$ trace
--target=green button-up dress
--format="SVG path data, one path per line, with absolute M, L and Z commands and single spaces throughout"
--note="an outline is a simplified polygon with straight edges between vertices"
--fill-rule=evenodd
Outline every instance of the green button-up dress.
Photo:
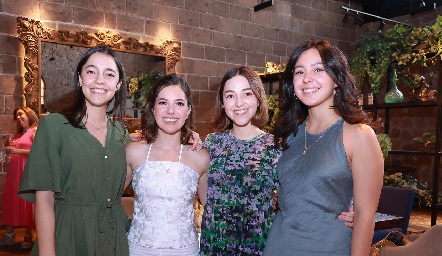
M 126 229 L 129 223 L 121 202 L 121 198 L 126 175 L 126 161 L 125 146 L 130 140 L 130 136 L 127 130 L 109 120 L 105 147 L 85 129 L 75 128 L 69 124 L 66 118 L 60 114 L 50 114 L 40 120 L 35 139 L 24 172 L 19 191 L 19 196 L 31 202 L 35 202 L 35 191 L 55 191 L 55 243 L 57 255 L 70 256 L 80 256 L 112 255 L 121 256 L 128 255 L 128 244 L 126 236 Z M 38 238 L 31 255 L 38 255 Z

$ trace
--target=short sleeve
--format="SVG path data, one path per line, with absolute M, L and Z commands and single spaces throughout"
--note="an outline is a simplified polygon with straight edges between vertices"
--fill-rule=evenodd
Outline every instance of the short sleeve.
M 203 143 L 203 147 L 208 150 L 210 150 L 211 146 L 212 142 L 213 144 L 214 134 L 212 133 L 210 134 L 208 134 L 205 139 Z
M 60 114 L 53 114 L 42 118 L 39 122 L 39 124 L 23 174 L 20 185 L 18 195 L 23 198 L 35 204 L 35 191 L 41 190 L 46 191 L 60 192 L 61 168 L 61 160 L 59 152 L 60 148 L 59 133 L 60 124 L 52 121 L 58 121 L 51 116 Z

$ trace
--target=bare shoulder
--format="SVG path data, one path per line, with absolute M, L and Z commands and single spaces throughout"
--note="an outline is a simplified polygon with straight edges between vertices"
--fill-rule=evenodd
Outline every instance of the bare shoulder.
M 192 151 L 188 149 L 190 147 L 186 146 L 185 147 L 183 154 L 184 158 L 183 157 L 183 162 L 187 165 L 195 170 L 197 170 L 201 175 L 207 172 L 210 162 L 210 156 L 207 150 L 205 149 L 204 148 L 198 151 Z
M 363 124 L 350 124 L 346 122 L 344 124 L 344 136 L 346 135 L 351 137 L 353 139 L 351 140 L 367 139 L 371 138 L 375 135 L 374 131 L 369 125 Z
M 374 131 L 369 125 L 363 124 L 352 124 L 344 123 L 343 138 L 345 148 L 350 162 L 355 157 L 359 156 L 363 157 L 367 157 L 367 155 L 372 155 L 380 150 L 378 141 Z
M 142 141 L 135 141 L 129 142 L 126 146 L 126 159 L 128 164 L 133 165 L 138 165 L 139 162 L 145 161 L 147 154 L 148 149 L 148 145 L 145 140 L 140 140 Z
M 144 148 L 146 148 L 148 145 L 145 140 L 141 140 L 139 141 L 133 141 L 129 142 L 126 146 L 126 151 L 129 150 L 138 150 Z

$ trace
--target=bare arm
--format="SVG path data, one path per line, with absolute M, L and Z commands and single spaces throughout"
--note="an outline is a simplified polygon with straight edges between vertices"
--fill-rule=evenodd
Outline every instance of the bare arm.
M 207 201 L 208 181 L 208 173 L 210 165 L 210 156 L 207 150 L 206 149 L 202 149 L 198 153 L 197 152 L 198 156 L 197 162 L 201 164 L 198 167 L 200 175 L 198 186 L 197 194 L 201 204 L 202 204 L 204 207 Z
M 29 155 L 30 151 L 31 150 L 23 149 L 17 149 L 13 147 L 6 147 L 4 148 L 6 153 L 9 154 L 27 155 Z
M 132 168 L 128 163 L 127 166 L 127 170 L 126 177 L 123 190 L 127 188 L 131 182 L 132 180 L 132 172 L 133 174 Z
M 205 206 L 205 205 L 207 201 L 207 191 L 208 187 L 207 180 L 207 172 L 200 176 L 199 181 L 197 193 L 198 193 L 198 197 L 200 201 L 201 205 Z
M 38 247 L 39 255 L 52 256 L 56 256 L 55 243 L 55 228 L 54 197 L 54 192 L 50 191 L 36 191 L 35 216 L 36 229 L 37 233 L 38 241 Z
M 136 167 L 133 167 L 133 163 L 135 160 L 137 155 L 137 151 L 136 149 L 137 145 L 136 143 L 138 142 L 131 142 L 126 145 L 126 172 L 127 170 L 125 182 L 123 190 L 127 188 L 131 182 L 132 181 L 133 169 Z
M 369 254 L 372 239 L 374 230 L 374 216 L 376 211 L 383 182 L 383 158 L 382 153 L 374 132 L 369 126 L 363 125 L 345 125 L 347 130 L 344 134 L 344 142 L 352 171 L 353 181 L 354 205 L 354 219 L 351 246 L 351 256 L 365 256 Z

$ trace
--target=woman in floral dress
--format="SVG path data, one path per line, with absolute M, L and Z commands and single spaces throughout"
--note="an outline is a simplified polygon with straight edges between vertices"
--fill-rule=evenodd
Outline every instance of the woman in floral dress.
M 218 133 L 208 134 L 203 145 L 209 151 L 211 159 L 208 177 L 208 187 L 207 200 L 204 211 L 201 229 L 200 255 L 262 255 L 275 212 L 272 206 L 274 192 L 279 184 L 276 173 L 276 165 L 281 152 L 279 148 L 275 147 L 273 136 L 259 129 L 268 122 L 268 107 L 263 85 L 259 77 L 252 69 L 243 66 L 229 70 L 222 79 L 218 94 L 215 112 L 211 125 Z M 344 221 L 343 225 L 352 227 L 353 215 L 350 208 L 350 212 L 344 212 L 336 218 Z
M 222 80 L 217 99 L 216 113 L 212 121 L 212 126 L 221 133 L 211 133 L 205 138 L 204 147 L 209 151 L 211 158 L 210 168 L 208 176 L 208 194 L 202 222 L 201 233 L 200 255 L 262 255 L 268 233 L 274 214 L 272 206 L 272 199 L 278 183 L 275 168 L 280 152 L 274 145 L 273 136 L 259 129 L 266 124 L 268 117 L 268 110 L 266 97 L 262 83 L 259 77 L 252 69 L 243 66 L 229 70 Z

